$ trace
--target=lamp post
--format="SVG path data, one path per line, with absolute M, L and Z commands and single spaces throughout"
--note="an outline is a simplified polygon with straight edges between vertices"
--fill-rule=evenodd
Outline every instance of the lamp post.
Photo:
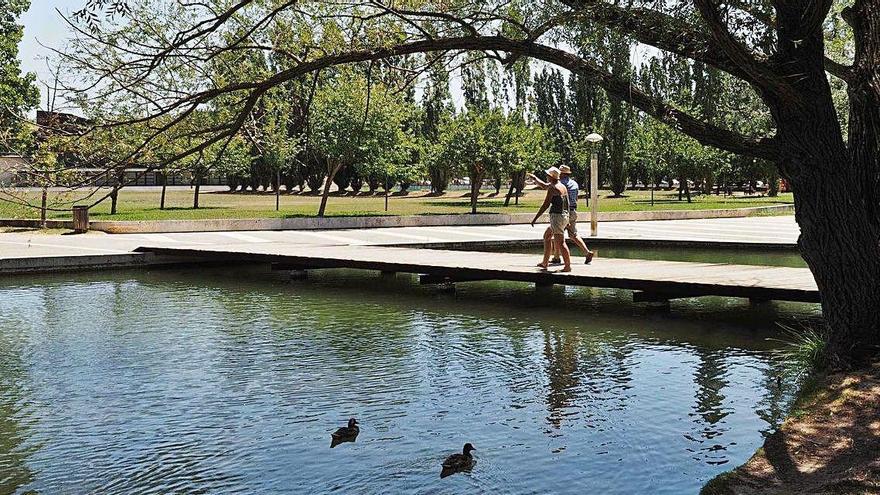
M 591 236 L 595 238 L 598 234 L 598 161 L 597 145 L 603 140 L 602 136 L 596 133 L 592 133 L 585 137 L 591 145 L 591 182 L 590 187 L 591 209 Z

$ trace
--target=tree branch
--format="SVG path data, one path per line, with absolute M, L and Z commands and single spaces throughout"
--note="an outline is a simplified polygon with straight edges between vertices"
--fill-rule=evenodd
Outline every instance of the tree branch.
M 774 160 L 781 154 L 772 138 L 758 138 L 748 137 L 701 121 L 668 103 L 649 95 L 629 82 L 600 69 L 585 59 L 559 49 L 529 41 L 515 40 L 500 36 L 468 36 L 417 41 L 393 46 L 351 51 L 325 56 L 277 73 L 265 80 L 236 84 L 192 95 L 187 101 L 204 101 L 217 95 L 247 90 L 251 90 L 262 94 L 270 88 L 309 73 L 329 67 L 417 53 L 458 50 L 477 51 L 489 51 L 494 50 L 534 58 L 556 65 L 593 80 L 611 96 L 630 103 L 654 118 L 692 137 L 703 144 L 713 146 L 730 152 Z
M 757 60 L 752 52 L 734 37 L 724 22 L 716 0 L 693 0 L 704 21 L 708 26 L 715 44 L 729 57 L 731 61 L 749 75 L 749 80 L 764 89 L 785 97 L 790 101 L 798 101 L 797 95 L 772 67 L 765 62 Z
M 561 0 L 565 4 L 577 10 L 576 15 L 586 21 L 595 22 L 621 33 L 631 36 L 638 42 L 672 53 L 705 63 L 746 81 L 750 81 L 750 76 L 732 60 L 717 43 L 701 29 L 687 22 L 656 10 L 644 8 L 624 8 L 597 0 Z

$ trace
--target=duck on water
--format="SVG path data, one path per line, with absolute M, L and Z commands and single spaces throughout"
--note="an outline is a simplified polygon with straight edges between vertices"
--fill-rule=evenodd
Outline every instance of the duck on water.
M 465 471 L 469 471 L 475 463 L 475 460 L 471 454 L 472 451 L 476 450 L 471 443 L 466 443 L 463 448 L 462 453 L 452 454 L 443 461 L 442 465 L 441 478 L 445 477 L 458 472 Z
M 331 434 L 331 449 L 341 443 L 350 442 L 354 442 L 359 434 L 359 428 L 357 420 L 354 418 L 350 418 L 346 427 L 341 427 Z

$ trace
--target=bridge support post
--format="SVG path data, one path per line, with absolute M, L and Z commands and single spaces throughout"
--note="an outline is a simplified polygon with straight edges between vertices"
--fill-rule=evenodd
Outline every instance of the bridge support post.
M 456 292 L 456 287 L 455 282 L 451 281 L 446 281 L 441 283 L 437 284 L 437 290 L 442 293 L 452 294 Z
M 295 269 L 289 271 L 289 280 L 293 281 L 308 280 L 308 271 L 304 269 Z
M 639 291 L 632 292 L 633 302 L 642 303 L 668 303 L 671 298 L 671 296 L 667 294 L 663 294 L 655 292 Z
M 301 265 L 296 264 L 276 263 L 271 264 L 271 270 L 274 272 L 287 272 L 290 281 L 305 280 L 308 278 L 308 272 L 306 267 Z
M 419 274 L 419 281 L 421 285 L 432 285 L 436 287 L 438 292 L 443 293 L 455 293 L 456 289 L 455 284 L 457 279 L 445 275 L 429 274 Z M 470 279 L 464 279 L 460 281 L 467 281 Z
M 653 311 L 664 312 L 671 311 L 671 307 L 670 300 L 666 299 L 668 300 L 649 302 L 645 303 L 645 307 Z
M 486 279 L 482 277 L 464 276 L 454 276 L 435 274 L 419 274 L 419 283 L 422 285 L 434 285 L 448 283 L 481 281 Z

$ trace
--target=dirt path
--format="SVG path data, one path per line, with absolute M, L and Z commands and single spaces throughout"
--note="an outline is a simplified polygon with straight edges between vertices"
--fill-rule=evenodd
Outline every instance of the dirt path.
M 763 447 L 744 465 L 731 472 L 723 474 L 708 483 L 700 493 L 705 495 L 728 494 L 880 494 L 880 363 L 870 369 L 854 373 L 836 374 L 825 377 L 817 387 L 817 391 L 801 402 L 779 430 L 768 438 Z

